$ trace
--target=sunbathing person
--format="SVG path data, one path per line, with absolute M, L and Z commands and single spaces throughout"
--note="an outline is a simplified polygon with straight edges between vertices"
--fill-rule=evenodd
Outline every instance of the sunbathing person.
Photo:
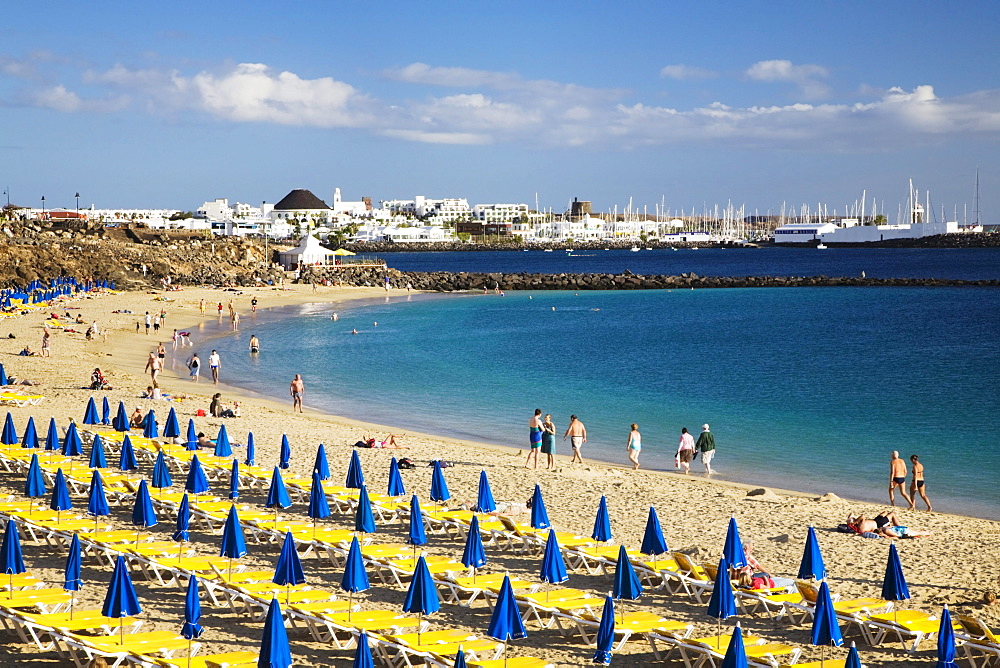
M 129 419 L 130 428 L 139 428 L 143 427 L 143 423 L 144 417 L 141 407 L 137 406 L 132 414 Z
M 890 538 L 901 538 L 916 537 L 932 535 L 932 532 L 912 530 L 902 524 L 894 511 L 880 513 L 870 520 L 862 515 L 855 516 L 852 514 L 847 517 L 847 525 L 860 534 L 869 533 Z

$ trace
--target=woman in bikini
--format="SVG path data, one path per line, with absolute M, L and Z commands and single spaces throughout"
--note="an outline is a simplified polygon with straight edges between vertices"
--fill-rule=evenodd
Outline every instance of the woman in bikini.
M 919 455 L 913 454 L 910 458 L 912 465 L 912 478 L 910 487 L 911 509 L 915 510 L 915 502 L 918 493 L 926 505 L 928 513 L 932 511 L 931 503 L 926 495 L 926 491 L 924 475 L 924 468 L 923 464 L 919 462 Z

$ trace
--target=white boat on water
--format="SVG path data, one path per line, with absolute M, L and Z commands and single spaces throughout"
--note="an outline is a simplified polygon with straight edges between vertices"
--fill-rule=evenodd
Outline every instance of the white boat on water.
M 822 243 L 819 244 L 815 247 L 820 250 L 827 249 L 828 247 Z
M 639 252 L 641 248 L 637 247 L 633 247 L 629 250 L 631 250 L 631 252 Z
M 544 252 L 553 252 L 553 249 L 549 248 L 550 249 L 544 249 L 543 253 Z

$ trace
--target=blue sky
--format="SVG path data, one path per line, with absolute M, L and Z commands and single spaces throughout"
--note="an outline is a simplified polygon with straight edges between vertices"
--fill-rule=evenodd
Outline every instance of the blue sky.
M 976 167 L 980 167 L 984 216 L 995 221 L 1000 201 L 1000 62 L 994 38 L 1000 26 L 1000 2 L 769 2 L 697 3 L 648 2 L 362 3 L 311 2 L 9 3 L 0 32 L 0 182 L 21 205 L 75 206 L 74 192 L 81 192 L 81 206 L 191 208 L 218 196 L 248 202 L 275 201 L 294 187 L 309 188 L 328 202 L 335 186 L 349 199 L 459 196 L 474 202 L 530 202 L 561 211 L 573 197 L 592 200 L 597 209 L 664 202 L 673 212 L 733 201 L 759 212 L 822 202 L 841 211 L 865 190 L 893 213 L 912 179 L 949 218 L 972 200 Z

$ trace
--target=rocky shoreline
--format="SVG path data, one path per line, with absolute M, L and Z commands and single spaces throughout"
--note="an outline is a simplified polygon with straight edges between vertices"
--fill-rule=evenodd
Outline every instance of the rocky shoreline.
M 1000 287 L 1000 280 L 963 280 L 908 278 L 867 278 L 819 276 L 805 277 L 758 276 L 740 277 L 699 276 L 693 273 L 687 273 L 677 276 L 655 275 L 636 275 L 627 271 L 621 274 L 595 273 L 574 274 L 494 273 L 464 272 L 403 272 L 389 268 L 383 271 L 372 269 L 340 270 L 326 269 L 309 269 L 300 277 L 299 282 L 336 283 L 342 280 L 344 285 L 361 286 L 381 286 L 387 275 L 393 288 L 404 288 L 408 285 L 415 290 L 445 292 L 493 289 L 497 285 L 502 291 L 549 290 L 619 290 L 824 287 Z

